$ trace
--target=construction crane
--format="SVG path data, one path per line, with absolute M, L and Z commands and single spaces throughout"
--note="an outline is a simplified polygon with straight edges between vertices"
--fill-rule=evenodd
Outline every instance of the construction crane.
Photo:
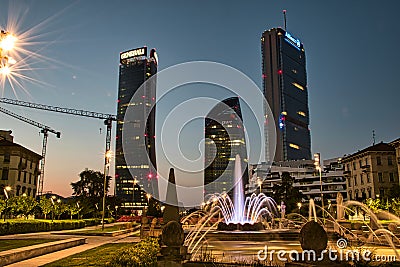
M 4 108 L 0 107 L 0 112 L 1 112 L 17 119 L 32 125 L 41 129 L 41 133 L 43 133 L 42 155 L 41 163 L 40 168 L 40 174 L 38 186 L 37 195 L 42 195 L 43 190 L 44 178 L 44 171 L 47 146 L 48 132 L 55 134 L 57 138 L 61 138 L 61 133 L 43 124 L 17 114 Z
M 106 126 L 106 145 L 105 154 L 110 151 L 111 145 L 111 138 L 112 122 L 117 120 L 116 115 L 102 113 L 82 110 L 67 108 L 53 106 L 41 104 L 34 103 L 23 101 L 5 98 L 0 98 L 0 103 L 15 105 L 24 107 L 37 109 L 73 115 L 88 117 L 92 118 L 103 119 Z

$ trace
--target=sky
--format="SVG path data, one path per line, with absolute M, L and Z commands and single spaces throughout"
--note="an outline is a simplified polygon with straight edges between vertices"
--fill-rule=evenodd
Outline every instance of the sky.
M 282 9 L 287 10 L 287 30 L 302 41 L 306 50 L 312 151 L 320 152 L 323 159 L 341 156 L 355 152 L 372 144 L 372 130 L 376 132 L 376 141 L 389 142 L 399 137 L 400 131 L 398 101 L 400 94 L 398 87 L 398 76 L 400 56 L 397 52 L 400 41 L 400 25 L 397 20 L 398 1 L 266 1 L 152 1 L 52 1 L 48 0 L 24 1 L 10 1 L 0 0 L 0 28 L 24 36 L 19 45 L 35 53 L 33 56 L 20 50 L 20 73 L 36 80 L 17 79 L 23 87 L 16 85 L 14 91 L 8 82 L 0 87 L 0 96 L 51 105 L 115 114 L 118 84 L 119 52 L 145 45 L 156 48 L 159 56 L 159 70 L 181 63 L 192 61 L 213 61 L 229 65 L 241 71 L 261 87 L 261 51 L 260 38 L 263 31 L 275 27 L 283 27 Z M 86 168 L 102 171 L 105 136 L 103 122 L 99 120 L 2 105 L 1 106 L 50 126 L 62 133 L 61 140 L 50 134 L 47 152 L 44 190 L 68 196 L 72 193 L 70 183 L 78 180 L 78 174 Z M 0 113 L 0 129 L 12 129 L 15 141 L 40 154 L 42 138 L 38 129 Z

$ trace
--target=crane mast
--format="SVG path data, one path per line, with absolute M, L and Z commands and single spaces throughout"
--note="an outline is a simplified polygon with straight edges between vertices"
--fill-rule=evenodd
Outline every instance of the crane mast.
M 50 132 L 56 135 L 57 139 L 61 137 L 61 133 L 43 124 L 17 114 L 9 110 L 0 107 L 0 112 L 1 112 L 17 119 L 27 123 L 41 129 L 41 133 L 43 133 L 43 137 L 42 152 L 42 157 L 40 167 L 40 174 L 38 186 L 37 191 L 37 195 L 42 195 L 43 191 L 44 178 L 45 168 L 45 161 L 47 148 L 48 134 Z

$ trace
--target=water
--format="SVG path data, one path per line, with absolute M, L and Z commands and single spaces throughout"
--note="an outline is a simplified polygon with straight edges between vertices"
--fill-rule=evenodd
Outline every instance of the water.
M 252 224 L 256 223 L 262 215 L 272 218 L 277 214 L 277 205 L 273 199 L 261 193 L 257 195 L 253 194 L 249 197 L 245 198 L 242 177 L 241 163 L 240 156 L 236 154 L 234 173 L 234 178 L 233 201 L 231 199 L 227 194 L 214 194 L 210 199 L 209 203 L 220 210 L 226 224 L 243 224 L 247 223 Z

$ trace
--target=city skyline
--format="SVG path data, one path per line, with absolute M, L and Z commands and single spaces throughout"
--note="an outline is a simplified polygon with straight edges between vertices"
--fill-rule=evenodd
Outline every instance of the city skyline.
M 288 31 L 292 32 L 304 42 L 307 53 L 307 64 L 311 127 L 312 152 L 321 152 L 323 158 L 342 156 L 372 144 L 372 129 L 376 132 L 377 142 L 397 139 L 400 128 L 395 122 L 400 112 L 395 108 L 399 93 L 394 90 L 397 84 L 395 72 L 398 68 L 396 64 L 398 55 L 392 52 L 400 41 L 398 36 L 394 34 L 398 28 L 391 13 L 399 6 L 393 1 L 386 5 L 370 3 L 359 6 L 353 3 L 337 5 L 331 3 L 326 6 L 316 2 L 305 5 L 293 2 L 283 3 L 259 2 L 248 8 L 234 3 L 213 5 L 208 1 L 201 7 L 195 4 L 179 6 L 179 1 L 173 3 L 180 8 L 174 11 L 171 5 L 161 3 L 152 8 L 151 19 L 140 27 L 133 27 L 134 36 L 126 36 L 132 26 L 122 22 L 121 17 L 126 18 L 128 11 L 109 8 L 111 4 L 101 0 L 96 8 L 87 3 L 72 2 L 68 4 L 45 1 L 25 1 L 29 11 L 23 21 L 22 28 L 27 29 L 49 18 L 53 19 L 41 25 L 38 33 L 46 35 L 41 39 L 47 43 L 42 47 L 35 47 L 52 60 L 45 70 L 38 69 L 31 73 L 49 86 L 27 85 L 30 96 L 17 89 L 19 99 L 45 104 L 111 113 L 116 114 L 117 84 L 117 71 L 116 64 L 119 52 L 146 44 L 157 47 L 160 58 L 160 69 L 182 62 L 196 60 L 211 60 L 228 64 L 244 72 L 261 87 L 261 61 L 259 35 L 266 29 L 283 25 L 282 10 L 288 9 Z M 69 184 L 78 179 L 78 174 L 87 167 L 102 171 L 105 132 L 100 133 L 99 128 L 104 130 L 103 121 L 11 107 L 13 111 L 49 125 L 62 132 L 62 139 L 49 138 L 45 189 L 68 196 L 72 191 Z M 41 137 L 37 134 L 38 130 L 0 113 L 1 129 L 12 130 L 16 142 L 39 153 L 41 145 Z M 165 14 L 172 11 L 181 15 L 177 22 L 165 21 Z M 143 11 L 149 8 L 137 3 L 120 2 Z M 10 87 L 5 86 L 2 97 L 15 98 Z M 252 13 L 251 18 L 238 17 L 243 9 Z M 15 11 L 5 8 L 1 14 L 3 18 Z M 382 48 L 379 38 L 373 38 L 385 34 L 386 38 Z M 101 16 L 109 17 L 108 23 L 101 24 Z M 90 11 L 97 14 L 90 19 L 84 16 Z M 198 42 L 205 38 L 216 41 L 210 43 Z M 220 20 L 219 14 L 227 10 L 224 20 Z M 202 12 L 207 12 L 208 21 L 203 21 Z M 146 11 L 135 13 L 139 17 L 144 18 Z M 149 33 L 142 31 L 144 27 L 154 29 Z M 73 23 L 77 18 L 82 23 L 79 27 Z M 337 21 L 336 13 L 341 13 L 341 20 Z M 325 13 L 323 21 L 317 16 Z M 187 25 L 181 26 L 179 22 L 187 21 Z M 0 21 L 2 28 L 7 24 Z M 370 37 L 369 32 L 377 32 Z M 237 39 L 235 33 L 240 33 Z

